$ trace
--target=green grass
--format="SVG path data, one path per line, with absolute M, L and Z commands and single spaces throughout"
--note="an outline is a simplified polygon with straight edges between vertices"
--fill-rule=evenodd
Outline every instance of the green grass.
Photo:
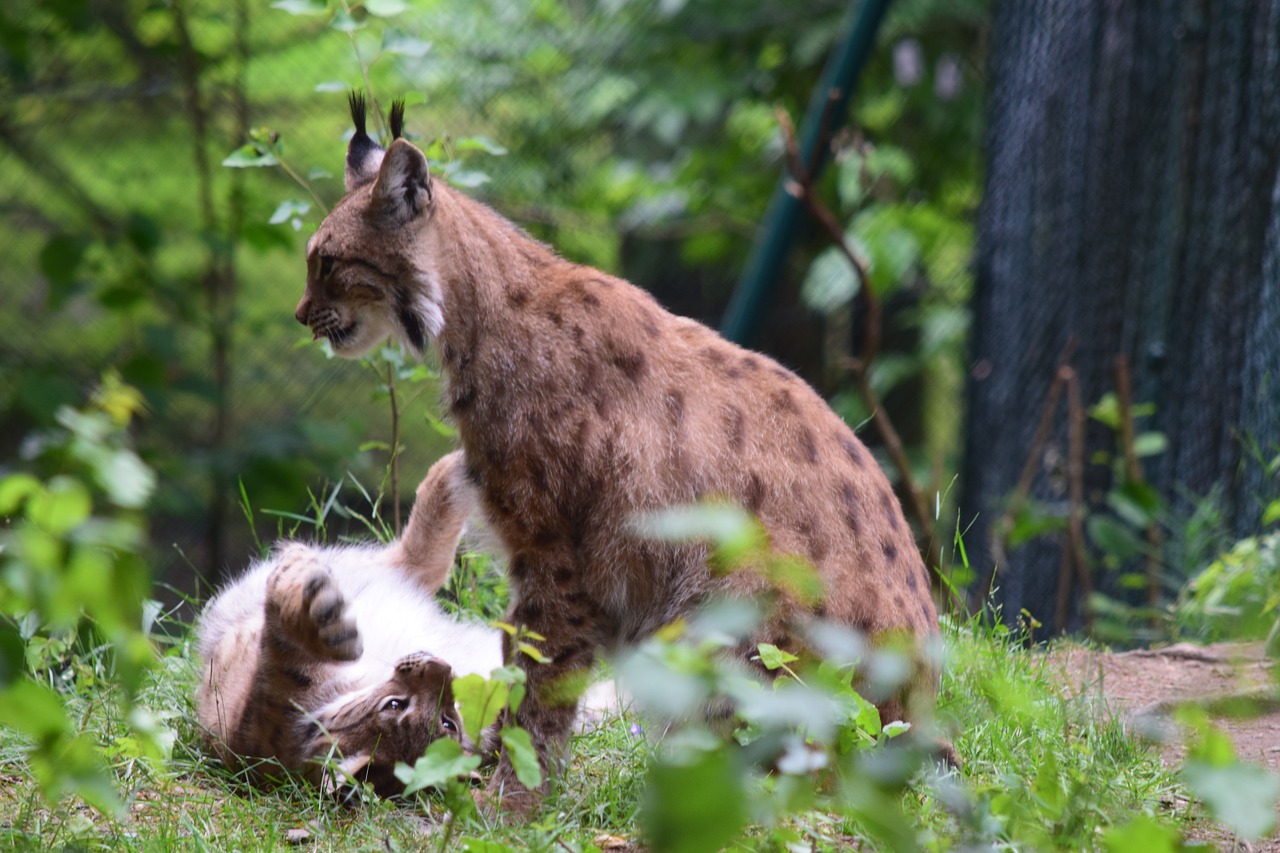
M 1003 633 L 971 624 L 947 629 L 950 662 L 939 710 L 965 763 L 963 771 L 943 776 L 921 770 L 901 795 L 895 795 L 922 848 L 953 849 L 972 844 L 1023 849 L 1100 849 L 1103 832 L 1143 812 L 1173 826 L 1183 819 L 1165 806 L 1185 795 L 1149 748 L 1126 736 L 1119 725 L 1060 683 L 1043 650 L 1024 649 Z M 301 783 L 257 791 L 204 753 L 194 723 L 193 688 L 197 678 L 185 626 L 169 625 L 175 636 L 139 701 L 176 735 L 167 761 L 147 760 L 132 743 L 101 651 L 71 656 L 52 669 L 67 687 L 66 700 L 83 730 L 105 746 L 124 804 L 124 814 L 111 817 L 70 798 L 48 807 L 24 762 L 24 744 L 0 731 L 0 848 L 41 850 L 300 849 L 287 838 L 292 829 L 308 833 L 302 850 L 433 850 L 446 838 L 444 807 L 429 795 L 409 804 L 374 800 L 346 806 Z M 631 718 L 616 718 L 574 741 L 571 762 L 540 817 L 524 826 L 491 825 L 472 818 L 451 829 L 449 849 L 483 849 L 480 840 L 531 850 L 590 850 L 608 835 L 642 845 L 637 818 L 653 746 Z M 806 849 L 846 849 L 857 842 L 877 850 L 864 820 L 820 807 L 797 811 L 773 824 L 753 824 L 733 847 L 773 850 L 798 842 Z

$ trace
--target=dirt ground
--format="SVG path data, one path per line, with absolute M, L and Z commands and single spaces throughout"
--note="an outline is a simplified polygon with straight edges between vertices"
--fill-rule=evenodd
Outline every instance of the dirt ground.
M 1217 725 L 1232 738 L 1238 756 L 1280 773 L 1280 702 L 1276 701 L 1271 669 L 1276 664 L 1265 657 L 1261 643 L 1200 646 L 1180 644 L 1160 649 L 1107 653 L 1075 647 L 1058 649 L 1051 664 L 1061 666 L 1065 680 L 1081 695 L 1096 698 L 1123 715 L 1136 732 L 1167 735 L 1160 747 L 1162 761 L 1171 768 L 1181 763 L 1185 750 L 1175 728 L 1168 721 L 1168 714 L 1178 705 L 1192 700 L 1207 708 Z M 1280 832 L 1263 842 L 1250 844 L 1207 822 L 1192 827 L 1192 840 L 1211 841 L 1223 850 L 1280 851 Z M 1226 716 L 1219 712 L 1221 697 L 1252 697 L 1260 700 L 1250 716 Z M 1169 804 L 1181 808 L 1186 804 Z

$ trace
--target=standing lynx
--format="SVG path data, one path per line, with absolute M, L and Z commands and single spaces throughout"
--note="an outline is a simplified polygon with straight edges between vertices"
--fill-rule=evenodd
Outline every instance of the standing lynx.
M 706 547 L 647 541 L 634 535 L 630 521 L 637 513 L 714 498 L 736 501 L 760 518 L 776 550 L 804 556 L 815 566 L 826 590 L 818 615 L 876 636 L 895 631 L 923 639 L 938 631 L 929 579 L 895 496 L 871 454 L 810 387 L 771 359 L 728 342 L 701 324 L 669 314 L 648 293 L 602 271 L 568 262 L 484 205 L 432 178 L 424 154 L 402 136 L 402 110 L 392 110 L 392 143 L 385 151 L 366 135 L 363 101 L 352 96 L 355 134 L 346 153 L 346 194 L 307 244 L 307 284 L 295 316 L 342 356 L 357 357 L 390 335 L 418 354 L 435 339 L 447 381 L 446 396 L 486 518 L 508 551 L 513 600 L 510 620 L 543 634 L 549 665 L 522 660 L 531 689 L 518 714 L 548 770 L 570 731 L 575 709 L 558 688 L 591 665 L 599 649 L 642 639 L 712 594 L 753 595 L 766 585 L 750 572 L 715 577 L 708 569 Z M 490 783 L 490 795 L 519 810 L 536 803 L 504 758 Z M 808 614 L 784 600 L 783 612 L 758 639 L 794 645 L 787 630 Z M 936 674 L 923 666 L 916 676 L 915 691 L 932 696 Z M 897 698 L 880 705 L 885 719 L 901 719 L 904 709 Z

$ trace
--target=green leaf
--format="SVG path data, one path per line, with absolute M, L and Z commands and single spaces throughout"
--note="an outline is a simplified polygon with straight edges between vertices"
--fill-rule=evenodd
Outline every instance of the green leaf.
M 1008 537 L 1008 548 L 1014 548 L 1032 539 L 1057 533 L 1068 528 L 1068 519 L 1035 502 L 1027 501 L 1019 510 L 1014 519 Z
M 274 155 L 269 152 L 260 151 L 258 147 L 252 144 L 247 144 L 235 150 L 222 161 L 221 166 L 232 168 L 251 168 L 276 166 L 278 162 Z
M 1115 519 L 1099 515 L 1089 517 L 1086 527 L 1090 540 L 1107 554 L 1123 560 L 1141 554 L 1144 546 L 1131 529 Z
M 154 491 L 156 484 L 156 474 L 131 449 L 123 448 L 111 453 L 94 466 L 95 479 L 113 503 L 120 507 L 128 509 L 138 509 L 144 506 Z
M 504 726 L 501 732 L 501 740 L 507 750 L 507 755 L 521 784 L 530 789 L 534 789 L 542 784 L 542 773 L 537 756 L 529 735 L 524 729 L 513 726 Z
M 525 655 L 539 663 L 549 663 L 551 659 L 545 655 L 535 646 L 529 643 L 520 640 L 517 644 L 517 651 Z
M 1118 397 L 1112 392 L 1108 392 L 1093 406 L 1089 410 L 1089 416 L 1117 432 L 1120 430 L 1122 421 Z
M 515 849 L 500 842 L 474 838 L 464 838 L 459 841 L 464 853 L 516 853 Z
M 295 16 L 327 14 L 328 10 L 327 3 L 322 0 L 277 0 L 271 4 L 272 8 L 276 8 Z
M 776 670 L 788 663 L 793 662 L 799 659 L 796 655 L 784 651 L 769 643 L 758 643 L 759 661 L 770 671 Z
M 473 188 L 478 187 L 490 181 L 490 177 L 486 173 L 475 170 L 456 169 L 450 172 L 448 176 L 449 184 L 464 188 Z
M 289 199 L 281 202 L 272 214 L 268 221 L 269 224 L 282 224 L 293 218 L 302 216 L 309 212 L 312 206 L 311 202 L 302 200 L 295 200 Z
M 712 541 L 722 552 L 743 553 L 759 548 L 764 542 L 763 531 L 747 511 L 737 505 L 725 503 L 704 503 L 673 507 L 633 516 L 632 526 L 640 535 L 671 542 Z
M 1280 778 L 1260 766 L 1244 762 L 1221 766 L 1197 760 L 1188 760 L 1183 767 L 1182 775 L 1189 786 L 1205 804 L 1214 817 L 1242 835 L 1255 840 L 1269 835 L 1275 826 L 1275 809 L 1277 798 L 1280 794 Z
M 66 298 L 74 293 L 77 283 L 77 276 L 89 243 L 84 238 L 58 234 L 50 238 L 41 250 L 39 257 L 40 270 L 49 282 L 51 294 L 51 306 L 56 309 L 62 305 Z
M 1134 452 L 1138 457 L 1143 458 L 1158 455 L 1167 451 L 1169 444 L 1167 437 L 1161 432 L 1146 432 L 1136 436 L 1134 442 Z
M 891 739 L 901 736 L 911 729 L 911 723 L 905 721 L 897 720 L 884 725 L 881 731 L 886 738 Z
M 431 43 L 408 35 L 394 29 L 389 29 L 383 33 L 381 52 L 418 58 L 426 55 L 432 47 Z
M 914 183 L 916 179 L 916 167 L 909 154 L 901 148 L 887 144 L 878 144 L 873 147 L 866 157 L 866 168 L 873 178 L 888 177 L 898 184 L 905 187 Z
M 0 518 L 14 514 L 22 503 L 26 501 L 29 497 L 42 491 L 45 487 L 34 477 L 25 473 L 16 473 L 0 479 Z
M 393 17 L 406 11 L 411 7 L 403 0 L 364 0 L 363 5 L 369 14 L 379 17 Z
M 1136 850 L 1145 853 L 1176 853 L 1184 849 L 1181 835 L 1175 828 L 1160 823 L 1150 816 L 1140 815 L 1119 826 L 1109 828 L 1103 835 L 1103 844 L 1108 853 L 1131 853 Z
M 1272 524 L 1280 520 L 1280 499 L 1272 501 L 1266 508 L 1263 513 L 1262 522 L 1263 526 Z
M 452 689 L 457 707 L 463 719 L 464 731 L 473 742 L 479 742 L 481 733 L 496 722 L 499 715 L 506 705 L 510 691 L 508 684 L 498 680 L 487 680 L 477 674 L 472 674 L 454 680 Z
M 1037 774 L 1032 786 L 1032 791 L 1040 811 L 1054 821 L 1060 820 L 1068 803 L 1067 794 L 1063 787 L 1058 763 L 1052 752 L 1047 752 L 1041 760 Z
M 329 25 L 334 30 L 346 33 L 351 33 L 356 31 L 365 27 L 366 23 L 355 18 L 345 9 L 338 9 Z
M 485 136 L 480 135 L 460 138 L 456 143 L 456 149 L 460 152 L 479 151 L 496 156 L 503 156 L 509 153 L 507 149 Z
M 1160 503 L 1159 497 L 1155 490 L 1147 484 L 1128 481 L 1118 489 L 1108 493 L 1106 500 L 1109 506 L 1126 522 L 1134 528 L 1144 529 L 1154 522 Z
M 70 728 L 63 699 L 53 690 L 29 680 L 21 680 L 11 685 L 0 694 L 0 724 L 13 729 L 35 741 L 46 741 L 68 732 Z
M 500 682 L 506 685 L 509 691 L 509 695 L 506 703 L 513 713 L 518 711 L 526 692 L 526 674 L 520 667 L 514 664 L 509 664 L 492 671 L 489 677 L 491 681 Z M 512 628 L 513 636 L 516 629 Z
M 55 536 L 65 535 L 83 523 L 89 516 L 92 510 L 92 498 L 87 488 L 78 480 L 63 475 L 50 480 L 47 488 L 31 495 L 27 505 L 27 515 L 36 524 L 45 531 Z
M 829 314 L 846 305 L 856 296 L 860 288 L 860 282 L 854 269 L 842 252 L 835 248 L 829 248 L 821 252 L 810 266 L 801 289 L 801 296 L 807 306 L 825 314 Z
M 702 853 L 723 848 L 737 836 L 747 821 L 746 804 L 748 798 L 743 786 L 744 774 L 727 749 L 722 747 L 713 751 L 682 755 L 680 761 L 673 757 L 655 763 L 648 776 L 640 820 L 648 846 L 663 853 Z
M 441 787 L 453 779 L 467 776 L 480 766 L 481 760 L 479 756 L 464 754 L 458 742 L 448 738 L 441 738 L 430 745 L 423 756 L 411 767 L 404 763 L 398 763 L 394 771 L 396 778 L 406 785 L 405 794 L 410 795 L 426 787 Z

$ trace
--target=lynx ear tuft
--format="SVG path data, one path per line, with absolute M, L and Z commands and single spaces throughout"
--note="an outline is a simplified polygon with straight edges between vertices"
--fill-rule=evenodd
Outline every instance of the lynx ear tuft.
M 349 143 L 346 157 L 345 172 L 345 186 L 348 193 L 375 180 L 384 155 L 384 149 L 368 135 L 366 127 L 367 107 L 364 94 L 353 91 L 349 95 L 349 105 L 355 131 Z
M 405 103 L 404 99 L 398 99 L 393 101 L 389 112 L 389 127 L 393 140 L 404 137 L 404 125 Z
M 402 225 L 428 212 L 434 200 L 431 174 L 426 156 L 408 140 L 398 139 L 393 142 L 382 159 L 373 190 L 374 207 L 385 216 Z

